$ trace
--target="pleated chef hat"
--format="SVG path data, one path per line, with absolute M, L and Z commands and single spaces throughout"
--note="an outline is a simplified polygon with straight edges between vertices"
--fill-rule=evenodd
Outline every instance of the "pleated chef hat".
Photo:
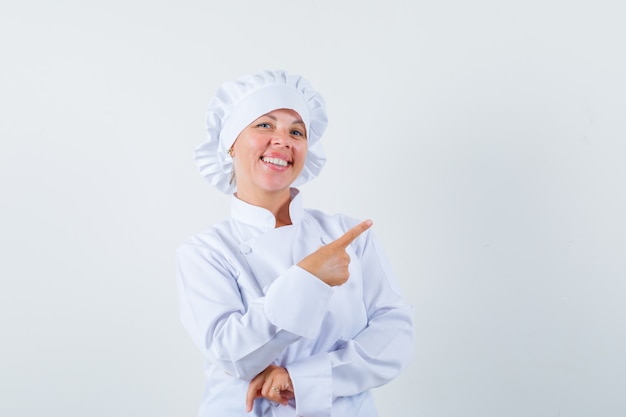
M 298 186 L 318 176 L 326 161 L 320 140 L 327 126 L 327 118 L 324 99 L 302 76 L 288 74 L 281 70 L 271 71 L 265 70 L 257 74 L 247 75 L 235 81 L 229 81 L 222 84 L 210 102 L 207 114 L 207 139 L 195 149 L 194 156 L 201 173 L 210 183 L 224 193 L 231 194 L 236 191 L 236 183 L 230 184 L 233 167 L 233 161 L 228 151 L 241 131 L 259 117 L 277 109 L 291 109 L 297 112 L 306 126 L 308 150 L 303 170 L 293 185 Z

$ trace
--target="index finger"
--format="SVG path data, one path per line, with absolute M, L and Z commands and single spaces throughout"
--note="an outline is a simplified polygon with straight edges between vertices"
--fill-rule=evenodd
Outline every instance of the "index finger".
M 259 391 L 263 384 L 263 381 L 259 378 L 258 374 L 250 383 L 247 391 L 246 398 L 246 411 L 249 412 L 253 409 L 254 400 L 259 397 Z
M 343 235 L 334 241 L 333 243 L 340 246 L 340 247 L 345 248 L 351 243 L 365 231 L 371 227 L 373 222 L 369 219 L 362 222 L 350 229 Z

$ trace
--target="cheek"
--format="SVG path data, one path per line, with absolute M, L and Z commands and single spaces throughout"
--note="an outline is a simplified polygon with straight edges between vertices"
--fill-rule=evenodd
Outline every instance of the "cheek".
M 304 166 L 306 158 L 308 148 L 305 145 L 302 149 L 298 149 L 297 158 L 297 165 L 300 169 L 301 168 Z
M 249 159 L 257 155 L 259 151 L 258 149 L 259 147 L 257 141 L 253 140 L 255 138 L 245 137 L 241 137 L 233 144 L 234 159 L 237 160 Z
M 308 144 L 309 143 L 305 142 L 301 144 L 298 144 L 297 149 L 298 154 L 301 158 L 305 158 L 308 151 Z

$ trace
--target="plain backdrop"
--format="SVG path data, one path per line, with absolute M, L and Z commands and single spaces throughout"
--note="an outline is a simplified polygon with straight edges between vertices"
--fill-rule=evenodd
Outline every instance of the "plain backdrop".
M 203 385 L 202 358 L 179 323 L 175 285 L 174 250 L 186 237 L 228 216 L 229 200 L 201 178 L 192 159 L 193 148 L 204 139 L 204 116 L 208 101 L 221 82 L 268 67 L 302 74 L 326 97 L 330 121 L 323 143 L 329 160 L 320 177 L 301 188 L 306 206 L 375 220 L 374 228 L 393 264 L 408 299 L 415 307 L 416 345 L 413 360 L 398 379 L 375 391 L 381 417 L 577 417 L 626 415 L 626 99 L 625 8 L 623 1 L 422 1 L 240 0 L 224 1 L 71 0 L 1 1 L 0 11 L 0 415 L 8 417 L 195 417 Z

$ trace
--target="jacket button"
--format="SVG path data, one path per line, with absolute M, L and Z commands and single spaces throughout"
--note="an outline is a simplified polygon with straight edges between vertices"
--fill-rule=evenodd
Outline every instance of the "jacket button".
M 242 254 L 248 254 L 252 252 L 252 248 L 248 245 L 246 244 L 244 244 L 240 246 L 240 250 Z

